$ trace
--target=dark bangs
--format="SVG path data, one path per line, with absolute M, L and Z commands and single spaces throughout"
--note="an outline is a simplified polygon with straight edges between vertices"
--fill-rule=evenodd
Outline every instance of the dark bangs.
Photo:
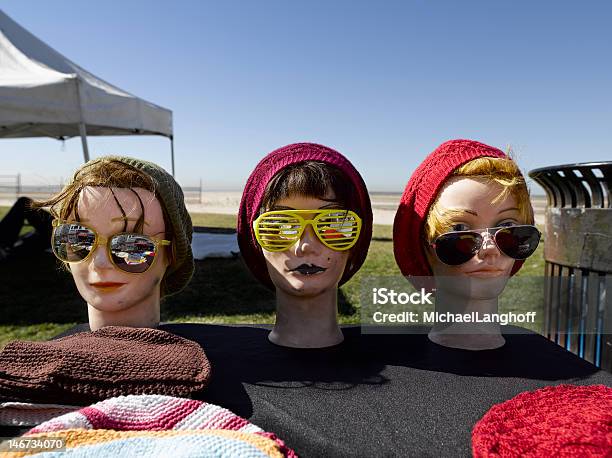
M 360 213 L 356 201 L 356 193 L 352 183 L 343 174 L 340 170 L 335 167 L 322 162 L 314 161 L 306 161 L 287 166 L 275 174 L 266 187 L 261 206 L 262 210 L 266 211 L 272 208 L 279 201 L 293 195 L 298 195 L 316 198 L 331 202 L 337 202 L 342 208 L 352 210 Z M 333 191 L 335 198 L 331 199 L 326 198 L 329 190 Z

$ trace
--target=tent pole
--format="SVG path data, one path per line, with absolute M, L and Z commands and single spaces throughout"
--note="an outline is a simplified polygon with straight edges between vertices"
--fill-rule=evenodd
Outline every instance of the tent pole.
M 79 130 L 81 138 L 82 144 L 83 153 L 84 157 L 84 161 L 87 162 L 90 160 L 88 147 L 87 140 L 86 128 L 84 123 L 80 121 L 79 126 Z
M 171 146 L 171 162 L 172 172 L 172 176 L 175 177 L 175 170 L 174 151 L 173 136 L 170 136 Z
M 79 131 L 81 139 L 84 158 L 85 162 L 89 162 L 89 152 L 87 142 L 87 136 L 85 124 L 83 114 L 83 110 L 81 97 L 80 90 L 80 80 L 78 75 L 74 78 L 75 84 L 75 88 L 80 118 L 79 125 Z

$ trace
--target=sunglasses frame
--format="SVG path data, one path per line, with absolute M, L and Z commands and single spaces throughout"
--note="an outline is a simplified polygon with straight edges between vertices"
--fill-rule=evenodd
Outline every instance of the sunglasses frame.
M 495 246 L 502 254 L 516 260 L 524 260 L 533 254 L 533 252 L 528 256 L 524 258 L 516 258 L 508 255 L 498 244 L 496 240 L 497 233 L 501 230 L 513 228 L 528 227 L 535 229 L 538 235 L 538 246 L 541 239 L 542 234 L 535 225 L 523 224 L 525 225 L 500 226 L 489 228 L 485 228 L 481 230 L 451 231 L 439 235 L 431 242 L 429 242 L 429 246 L 432 247 L 437 257 L 443 264 L 451 266 L 458 266 L 466 263 L 472 259 L 482 248 L 485 242 L 485 237 L 483 237 L 482 233 L 487 232 Z M 441 259 L 436 249 L 436 242 L 442 237 L 449 234 L 475 234 L 482 241 L 474 248 L 474 252 L 470 258 L 463 262 L 458 264 L 448 264 Z
M 353 247 L 357 242 L 361 234 L 362 222 L 361 218 L 352 210 L 340 209 L 315 209 L 311 210 L 277 210 L 265 212 L 259 215 L 253 222 L 253 228 L 257 242 L 264 250 L 272 252 L 280 252 L 289 250 L 295 243 L 299 241 L 308 225 L 312 227 L 317 239 L 325 246 L 335 251 L 345 251 Z M 260 233 L 259 222 L 265 217 L 273 216 L 275 215 L 284 216 L 288 215 L 294 217 L 299 221 L 300 225 L 298 232 L 286 247 L 271 248 L 266 244 L 262 242 Z M 321 237 L 316 227 L 317 223 L 323 218 L 332 214 L 336 214 L 340 212 L 344 212 L 346 217 L 350 216 L 355 219 L 356 225 L 352 230 L 356 230 L 356 235 L 349 245 L 339 248 L 337 246 L 331 245 Z M 310 214 L 317 214 L 313 219 L 305 219 L 300 215 Z
M 125 273 L 137 275 L 145 273 L 150 270 L 157 260 L 157 254 L 162 246 L 169 246 L 173 242 L 163 239 L 154 238 L 148 235 L 131 232 L 122 232 L 114 234 L 108 238 L 100 236 L 96 230 L 84 224 L 77 221 L 71 222 L 58 219 L 54 219 L 52 222 L 53 231 L 51 237 L 51 245 L 53 253 L 59 260 L 66 263 L 75 264 L 87 261 L 100 245 L 104 245 L 109 259 L 115 268 Z M 155 256 L 152 263 L 143 272 L 131 272 L 121 269 L 115 262 L 111 251 L 110 242 L 114 237 L 121 235 L 135 235 L 147 237 L 153 242 L 155 249 Z M 57 229 L 61 226 L 66 224 L 70 225 L 75 224 L 84 227 L 93 233 L 95 237 L 94 242 L 90 251 L 83 259 L 76 261 L 67 261 L 62 259 L 56 254 L 54 242 L 54 237 Z

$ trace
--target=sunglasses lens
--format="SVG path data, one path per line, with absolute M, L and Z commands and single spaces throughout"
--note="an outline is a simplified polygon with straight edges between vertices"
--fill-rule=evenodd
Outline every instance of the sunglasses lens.
M 539 243 L 540 237 L 539 231 L 534 226 L 511 226 L 511 227 L 500 229 L 495 236 L 495 241 L 500 250 L 509 257 L 519 260 L 525 259 L 534 253 Z
M 316 231 L 321 241 L 330 248 L 340 251 L 348 249 L 354 245 L 359 235 L 360 229 L 359 221 L 357 215 L 352 212 L 342 211 L 338 211 L 340 212 L 327 214 L 319 218 L 316 224 Z
M 269 251 L 282 251 L 288 248 L 295 243 L 301 230 L 301 224 L 299 220 L 293 216 L 286 214 L 277 214 L 267 215 L 263 214 L 258 221 L 256 228 L 258 241 L 263 248 Z
M 140 234 L 130 234 L 126 233 L 113 236 L 110 243 L 110 249 L 113 263 L 120 269 L 126 272 L 135 273 L 141 273 L 146 271 L 152 264 L 156 255 L 156 250 L 155 243 L 147 236 Z
M 451 232 L 438 237 L 435 242 L 435 250 L 438 257 L 442 262 L 448 265 L 459 265 L 468 261 L 474 256 L 482 242 L 482 237 L 476 233 L 471 233 Z
M 52 239 L 52 248 L 54 253 L 61 261 L 68 262 L 77 262 L 83 260 L 91 251 L 95 243 L 96 234 L 88 228 L 77 223 L 71 224 L 62 224 L 55 228 Z

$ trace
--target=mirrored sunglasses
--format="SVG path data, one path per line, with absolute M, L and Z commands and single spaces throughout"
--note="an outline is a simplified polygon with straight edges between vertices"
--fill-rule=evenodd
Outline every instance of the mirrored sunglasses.
M 491 235 L 493 240 L 500 252 L 516 260 L 523 260 L 533 254 L 538 246 L 541 236 L 540 232 L 534 225 L 517 225 L 505 227 L 487 228 L 480 231 L 457 231 L 445 233 L 437 237 L 431 245 L 440 261 L 448 265 L 457 266 L 469 261 L 483 246 L 485 237 L 481 233 L 487 231 Z
M 158 239 L 144 234 L 126 232 L 115 234 L 107 239 L 98 235 L 96 231 L 78 222 L 66 222 L 54 219 L 51 244 L 53 252 L 57 258 L 64 262 L 75 263 L 86 261 L 99 245 L 105 246 L 110 260 L 118 269 L 128 273 L 144 273 L 153 265 L 160 247 L 170 245 L 171 241 Z

